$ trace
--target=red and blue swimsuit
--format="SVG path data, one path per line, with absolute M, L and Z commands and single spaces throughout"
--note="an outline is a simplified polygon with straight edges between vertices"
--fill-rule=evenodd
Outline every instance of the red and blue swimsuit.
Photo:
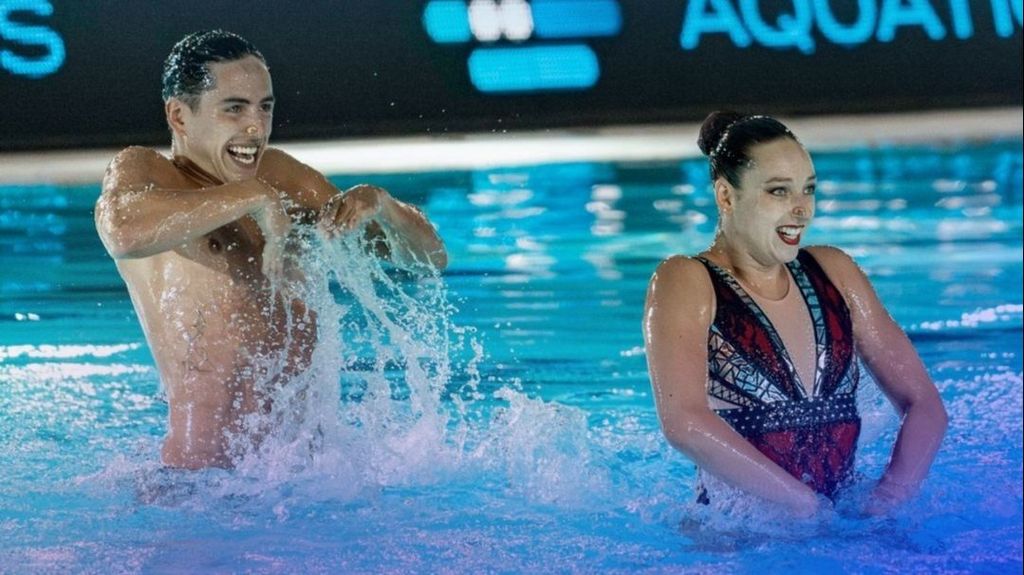
M 716 410 L 717 414 L 771 460 L 819 493 L 831 497 L 852 478 L 854 457 L 861 424 L 855 400 L 860 371 L 855 355 L 850 313 L 842 295 L 810 254 L 801 249 L 796 259 L 787 265 L 807 305 L 815 332 L 816 362 L 813 393 L 808 395 L 776 330 L 762 310 L 729 273 L 704 258 L 698 258 L 708 269 L 715 291 L 717 307 L 708 342 L 708 395 L 732 407 Z

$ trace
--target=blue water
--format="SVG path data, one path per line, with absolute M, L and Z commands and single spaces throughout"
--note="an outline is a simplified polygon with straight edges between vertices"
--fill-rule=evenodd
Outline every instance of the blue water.
M 261 460 L 234 472 L 183 473 L 161 470 L 157 455 L 167 416 L 155 369 L 123 286 L 94 233 L 91 211 L 99 186 L 19 186 L 0 189 L 0 573 L 514 573 L 709 573 L 817 572 L 868 573 L 1021 573 L 1022 558 L 1022 142 L 1013 140 L 941 142 L 925 146 L 820 151 L 814 155 L 820 182 L 817 216 L 806 242 L 836 244 L 857 258 L 896 320 L 907 330 L 941 391 L 951 416 L 950 431 L 919 497 L 891 517 L 867 519 L 857 513 L 858 498 L 884 467 L 898 422 L 870 381 L 860 398 L 866 425 L 856 463 L 865 480 L 843 501 L 813 520 L 794 522 L 740 495 L 711 508 L 693 505 L 694 466 L 661 439 L 647 377 L 639 324 L 646 283 L 659 260 L 672 253 L 696 253 L 710 242 L 715 217 L 704 162 L 696 159 L 642 163 L 575 163 L 461 172 L 335 177 L 339 187 L 369 180 L 424 208 L 447 242 L 452 264 L 440 283 L 377 275 L 387 288 L 413 294 L 406 315 L 440 328 L 426 339 L 434 351 L 426 380 L 410 376 L 399 352 L 385 367 L 371 367 L 386 342 L 364 338 L 373 316 L 339 327 L 345 358 L 334 428 L 321 459 L 282 468 Z

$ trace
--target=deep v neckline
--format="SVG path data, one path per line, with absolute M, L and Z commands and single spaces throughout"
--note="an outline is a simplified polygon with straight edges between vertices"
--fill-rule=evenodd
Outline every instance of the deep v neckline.
M 711 268 L 740 299 L 767 334 L 774 352 L 786 367 L 786 373 L 790 379 L 790 388 L 797 393 L 799 397 L 792 397 L 792 393 L 776 385 L 777 390 L 795 400 L 809 401 L 819 397 L 825 349 L 824 340 L 824 330 L 819 328 L 823 323 L 820 306 L 813 306 L 808 299 L 806 289 L 814 289 L 804 276 L 798 260 L 794 260 L 785 265 L 791 283 L 789 289 L 797 289 L 807 309 L 814 333 L 815 355 L 813 381 L 809 392 L 796 367 L 777 329 L 762 307 L 731 273 L 704 257 L 698 257 L 701 261 Z

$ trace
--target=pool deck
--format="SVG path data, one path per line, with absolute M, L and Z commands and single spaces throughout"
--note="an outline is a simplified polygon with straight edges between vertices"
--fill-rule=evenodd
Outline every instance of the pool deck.
M 417 136 L 281 143 L 274 144 L 325 174 L 352 174 L 412 172 L 475 169 L 504 166 L 581 161 L 645 161 L 683 158 L 700 155 L 695 142 L 699 122 L 650 126 L 631 126 L 435 136 Z M 1021 138 L 1024 131 L 1024 107 L 971 110 L 950 110 L 913 113 L 845 116 L 780 117 L 812 151 L 848 147 L 1009 137 Z M 0 153 L 0 185 L 49 183 L 70 184 L 92 184 L 100 181 L 107 164 L 118 150 L 112 149 Z

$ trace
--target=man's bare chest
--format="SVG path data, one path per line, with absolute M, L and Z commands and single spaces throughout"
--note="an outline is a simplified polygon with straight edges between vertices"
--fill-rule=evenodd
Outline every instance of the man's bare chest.
M 204 251 L 211 256 L 220 256 L 228 258 L 240 256 L 252 256 L 261 254 L 265 242 L 259 227 L 251 217 L 247 216 L 212 231 L 204 236 L 196 247 Z

